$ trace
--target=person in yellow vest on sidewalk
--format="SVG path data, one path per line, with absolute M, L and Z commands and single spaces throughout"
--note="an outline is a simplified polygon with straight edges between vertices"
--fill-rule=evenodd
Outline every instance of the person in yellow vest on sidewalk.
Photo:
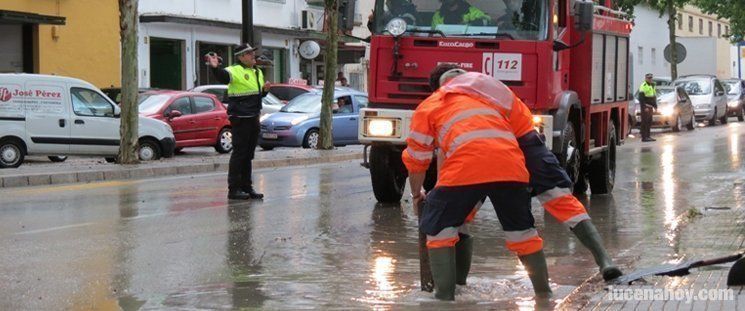
M 226 68 L 219 68 L 219 59 L 217 55 L 212 53 L 207 55 L 207 60 L 216 79 L 220 82 L 228 85 L 228 113 L 231 124 L 231 128 L 233 148 L 229 164 L 228 185 L 228 199 L 235 200 L 262 199 L 264 194 L 256 192 L 252 183 L 252 164 L 260 130 L 260 114 L 262 106 L 262 98 L 267 95 L 270 85 L 269 83 L 265 83 L 262 71 L 256 67 L 256 58 L 255 53 L 257 49 L 248 44 L 242 44 L 236 48 L 234 54 L 239 63 Z

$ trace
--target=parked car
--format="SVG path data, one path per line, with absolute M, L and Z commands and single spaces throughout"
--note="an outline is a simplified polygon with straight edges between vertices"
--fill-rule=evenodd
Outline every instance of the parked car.
M 731 79 L 722 81 L 724 85 L 725 89 L 727 93 L 728 103 L 728 116 L 736 116 L 738 119 L 738 121 L 745 121 L 745 81 L 738 79 Z
M 121 101 L 121 88 L 109 87 L 111 88 L 107 88 L 101 89 L 102 92 L 118 105 L 120 105 Z M 154 88 L 139 88 L 138 93 L 141 97 L 143 93 L 145 93 L 157 91 L 165 91 L 160 89 Z
M 20 167 L 26 155 L 43 155 L 53 157 L 63 157 L 69 155 L 85 155 L 102 156 L 112 160 L 118 155 L 120 140 L 120 108 L 91 83 L 70 77 L 29 74 L 0 74 L 0 168 Z M 141 160 L 155 160 L 161 157 L 173 156 L 175 140 L 171 127 L 162 121 L 141 117 L 139 121 L 139 148 L 138 153 Z
M 192 92 L 198 92 L 212 94 L 216 96 L 223 104 L 227 109 L 227 91 L 228 87 L 225 85 L 207 85 L 203 86 L 200 86 L 192 89 Z M 262 100 L 262 108 L 261 113 L 262 115 L 277 112 L 284 106 L 285 102 L 284 102 L 271 93 L 268 93 Z
M 659 77 L 653 77 L 652 80 L 654 82 L 656 86 L 670 86 L 672 83 L 672 79 L 669 77 L 661 76 L 657 76 Z
M 694 108 L 689 97 L 683 87 L 676 87 L 662 86 L 657 88 L 657 100 L 658 108 L 653 114 L 653 127 L 669 127 L 675 132 L 681 131 L 684 126 L 689 130 L 694 130 L 696 124 Z M 636 111 L 636 121 L 641 123 L 641 114 L 639 110 Z
M 708 126 L 715 126 L 717 118 L 723 124 L 727 124 L 727 99 L 724 87 L 720 81 L 715 76 L 707 75 L 689 75 L 675 81 L 674 84 L 677 87 L 683 87 L 686 92 L 689 96 L 694 107 L 696 118 L 698 120 L 707 120 Z
M 315 88 L 306 85 L 286 84 L 270 84 L 269 92 L 281 100 L 286 103 L 298 96 L 309 92 L 315 89 Z
M 176 151 L 188 147 L 213 146 L 219 153 L 229 153 L 233 148 L 231 131 L 226 109 L 214 95 L 202 93 L 175 91 L 168 92 L 146 93 L 148 96 L 141 100 L 139 104 L 140 115 L 166 122 L 173 128 L 176 142 Z
M 278 112 L 262 117 L 261 124 L 261 134 L 258 142 L 262 149 L 270 150 L 278 146 L 291 146 L 309 148 L 317 148 L 319 143 L 319 130 L 322 92 L 318 90 L 313 90 L 308 93 L 299 96 L 291 101 Z M 334 97 L 335 105 L 339 109 L 334 109 L 333 118 L 333 139 L 335 145 L 358 144 L 358 116 L 360 109 L 366 107 L 368 103 L 368 98 L 366 94 L 349 88 L 336 87 Z

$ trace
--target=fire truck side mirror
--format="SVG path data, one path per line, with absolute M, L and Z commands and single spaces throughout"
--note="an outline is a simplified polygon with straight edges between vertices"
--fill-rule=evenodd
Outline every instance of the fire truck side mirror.
M 575 14 L 576 26 L 579 31 L 588 31 L 592 30 L 593 25 L 594 13 L 594 6 L 593 2 L 577 1 L 575 4 Z

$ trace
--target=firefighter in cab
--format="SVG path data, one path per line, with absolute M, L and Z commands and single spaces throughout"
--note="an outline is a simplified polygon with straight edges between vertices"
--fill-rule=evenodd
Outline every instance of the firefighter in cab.
M 432 29 L 436 29 L 437 26 L 445 24 L 456 25 L 486 26 L 491 23 L 491 17 L 479 9 L 471 5 L 464 0 L 441 0 L 442 3 L 440 9 L 435 12 L 431 23 Z

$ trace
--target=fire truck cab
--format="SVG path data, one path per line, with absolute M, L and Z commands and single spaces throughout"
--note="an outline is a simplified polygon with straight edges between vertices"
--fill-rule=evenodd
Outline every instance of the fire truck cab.
M 534 113 L 535 126 L 574 182 L 574 192 L 585 192 L 588 187 L 596 194 L 612 192 L 615 176 L 616 146 L 622 143 L 628 120 L 628 102 L 631 98 L 629 84 L 629 36 L 632 26 L 623 13 L 610 9 L 612 0 L 602 0 L 604 5 L 578 0 L 376 0 L 374 18 L 370 25 L 372 32 L 370 57 L 369 108 L 360 111 L 359 139 L 365 146 L 363 167 L 369 167 L 376 200 L 383 202 L 399 202 L 403 194 L 407 173 L 401 159 L 408 135 L 411 116 L 417 105 L 431 94 L 428 79 L 430 71 L 440 63 L 453 63 L 468 71 L 476 71 L 493 76 L 511 88 Z M 436 173 L 433 164 L 424 185 L 428 189 L 434 186 Z

